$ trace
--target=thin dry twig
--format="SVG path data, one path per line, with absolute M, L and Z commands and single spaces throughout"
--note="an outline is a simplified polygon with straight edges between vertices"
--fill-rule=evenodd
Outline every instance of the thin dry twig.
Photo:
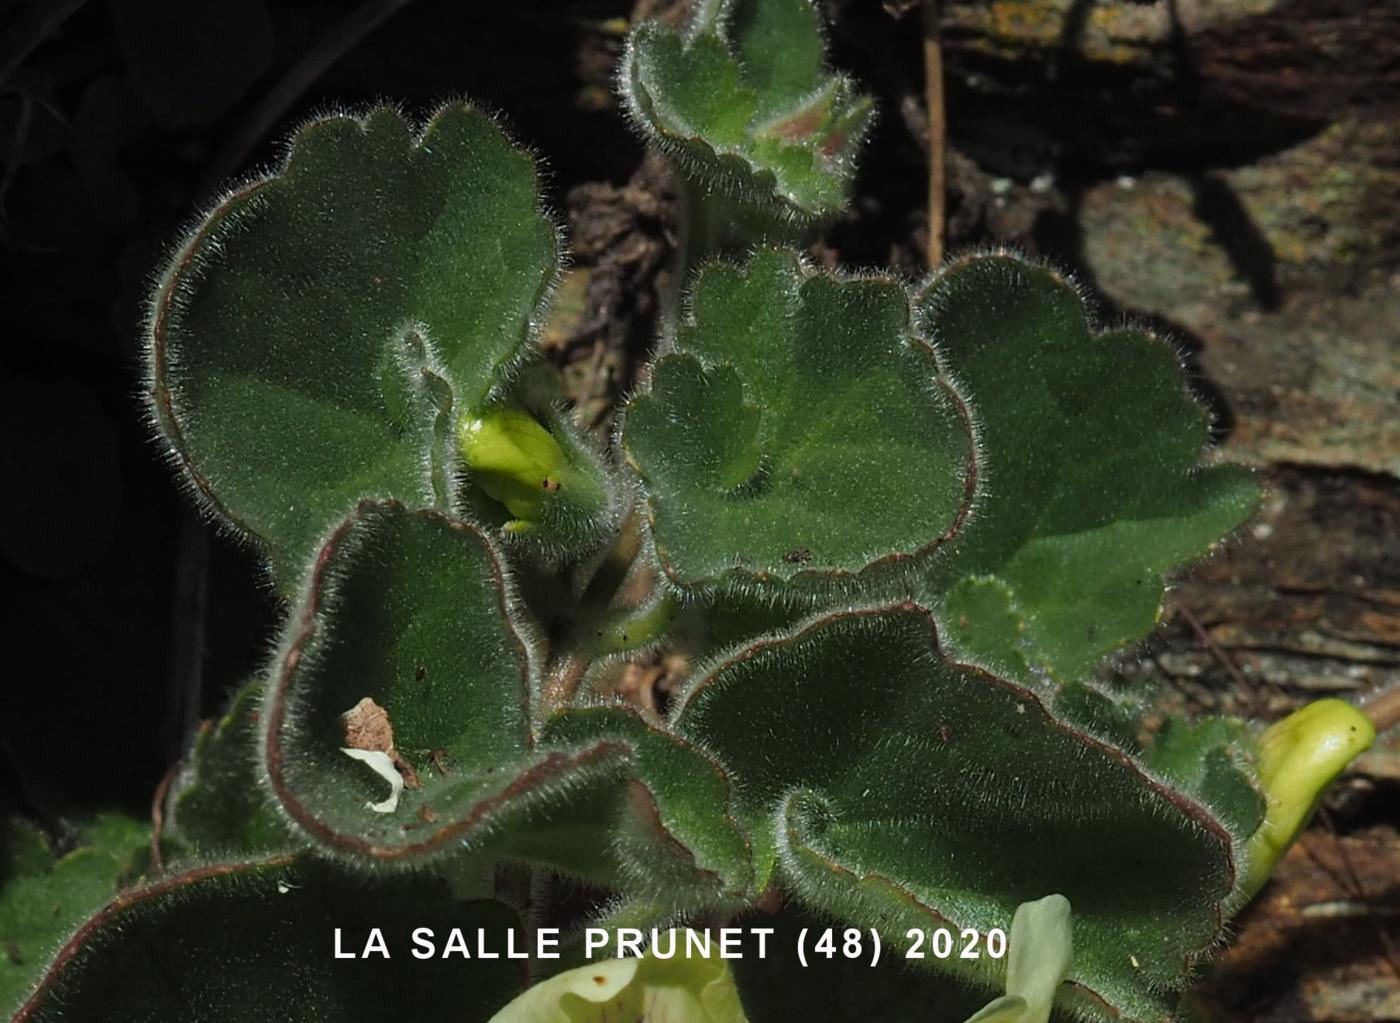
M 164 824 L 166 799 L 179 771 L 179 764 L 175 763 L 169 767 L 159 783 L 153 794 L 150 812 L 152 828 L 149 844 L 150 870 L 157 875 L 164 873 L 164 868 L 161 841 Z
M 1400 724 L 1400 685 L 1396 685 L 1383 692 L 1360 707 L 1361 711 L 1369 718 L 1378 733 Z
M 1211 636 L 1197 616 L 1184 604 L 1176 603 L 1176 610 L 1200 642 L 1216 659 L 1226 672 L 1242 698 L 1247 693 L 1257 715 L 1260 709 L 1260 686 L 1248 679 L 1239 669 L 1228 654 Z
M 928 221 L 927 260 L 931 268 L 937 267 L 944 259 L 946 224 L 946 127 L 943 66 L 940 34 L 941 0 L 923 0 L 923 51 L 925 71 L 925 95 L 927 108 L 929 169 L 928 180 Z
M 1333 840 L 1345 878 L 1339 878 L 1310 850 L 1305 850 L 1313 862 L 1330 874 L 1343 890 L 1348 892 L 1354 901 L 1363 907 L 1365 917 L 1374 931 L 1387 965 L 1396 978 L 1400 980 L 1400 965 L 1397 961 L 1395 949 L 1386 928 L 1376 912 L 1375 901 L 1367 891 L 1354 867 L 1346 845 L 1331 813 L 1326 806 L 1319 806 L 1319 817 Z

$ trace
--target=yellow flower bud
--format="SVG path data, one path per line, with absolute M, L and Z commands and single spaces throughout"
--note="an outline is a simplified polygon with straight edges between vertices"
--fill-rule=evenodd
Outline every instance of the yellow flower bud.
M 504 407 L 477 416 L 467 415 L 458 424 L 459 446 L 473 480 L 489 496 L 502 503 L 518 521 L 511 526 L 517 530 L 541 518 L 546 495 L 560 488 L 559 476 L 566 464 L 564 452 L 551 434 L 525 411 Z
M 1259 889 L 1310 818 L 1323 792 L 1342 772 L 1353 759 L 1372 745 L 1376 729 L 1365 715 L 1349 704 L 1337 699 L 1323 699 L 1308 704 L 1264 730 L 1257 742 L 1257 768 L 1267 802 L 1266 818 L 1249 843 L 1249 873 L 1244 890 L 1251 895 Z

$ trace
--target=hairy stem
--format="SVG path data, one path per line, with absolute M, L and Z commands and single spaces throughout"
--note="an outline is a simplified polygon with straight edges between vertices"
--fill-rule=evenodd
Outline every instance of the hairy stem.
M 681 601 L 672 594 L 664 593 L 640 606 L 627 609 L 598 620 L 583 641 L 583 647 L 590 655 L 597 656 L 640 649 L 649 645 L 664 636 L 676 619 L 681 607 Z
M 718 249 L 721 241 L 715 198 L 705 194 L 701 187 L 682 175 L 678 175 L 680 197 L 676 247 L 668 282 L 660 301 L 658 355 L 673 347 L 682 311 L 682 297 L 691 274 L 710 255 Z

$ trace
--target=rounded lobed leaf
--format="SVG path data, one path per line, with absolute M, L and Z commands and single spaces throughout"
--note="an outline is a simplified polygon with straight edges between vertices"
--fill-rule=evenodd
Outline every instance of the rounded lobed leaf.
M 84 918 L 110 900 L 124 884 L 129 884 L 143 867 L 149 832 L 143 824 L 113 815 L 95 820 L 79 831 L 80 846 L 56 859 L 43 835 L 16 818 L 0 820 L 0 1017 L 8 1019 L 43 973 L 44 967 L 55 948 Z
M 1030 668 L 1023 650 L 1025 627 L 1024 617 L 1005 583 L 994 577 L 968 576 L 961 579 L 944 594 L 942 603 L 947 629 L 944 639 L 963 658 L 980 664 L 1000 674 L 1019 681 L 1030 681 Z
M 602 775 L 610 779 L 625 749 L 603 741 L 578 750 L 536 750 L 531 706 L 536 680 L 531 642 L 515 623 L 520 613 L 493 545 L 474 527 L 432 511 L 411 512 L 394 503 L 364 503 L 327 539 L 283 640 L 262 710 L 264 768 L 274 794 L 296 827 L 323 848 L 365 861 L 408 860 L 499 839 L 540 805 L 582 794 Z M 395 776 L 403 790 L 384 799 Z
M 751 1023 L 785 1023 L 814 1020 L 848 1023 L 873 1020 L 882 1023 L 947 1023 L 963 1020 L 987 1001 L 987 993 L 957 978 L 909 968 L 909 961 L 902 958 L 903 945 L 885 949 L 878 964 L 872 966 L 867 945 L 863 960 L 839 955 L 813 963 L 811 968 L 803 967 L 795 953 L 805 929 L 808 943 L 834 926 L 842 942 L 846 928 L 824 914 L 815 913 L 789 900 L 776 915 L 755 914 L 741 921 L 751 927 L 773 927 L 768 957 L 746 956 L 731 963 L 744 1011 Z
M 414 959 L 407 951 L 413 929 L 430 928 L 440 950 L 454 926 L 473 936 L 482 927 L 492 942 L 503 943 L 506 929 L 521 926 L 514 913 L 498 902 L 457 902 L 441 880 L 383 879 L 371 885 L 339 875 L 324 866 L 281 860 L 204 866 L 122 894 L 76 929 L 15 1017 L 15 1023 L 76 1020 L 121 1020 L 136 1023 L 232 1023 L 236 1021 L 379 1023 L 388 1018 L 431 1019 L 447 1004 L 458 1021 L 484 1021 L 523 986 L 519 963 L 504 959 Z M 391 956 L 339 959 L 332 951 L 360 954 L 377 927 Z
M 258 712 L 265 688 L 259 679 L 241 686 L 218 722 L 204 722 L 196 733 L 194 743 L 169 792 L 161 836 L 168 860 L 171 853 L 205 860 L 243 858 L 287 850 L 297 843 L 257 778 Z
M 743 269 L 721 264 L 706 267 L 695 283 L 691 313 L 678 332 L 675 349 L 654 366 L 651 390 L 629 403 L 622 438 L 627 459 L 644 481 L 648 513 L 660 560 L 670 580 L 689 589 L 728 583 L 818 583 L 929 550 L 956 533 L 969 509 L 977 472 L 970 421 L 959 394 L 942 378 L 934 350 L 912 332 L 905 288 L 894 280 L 836 277 L 811 271 L 789 252 L 761 248 Z
M 1207 805 L 1230 829 L 1236 840 L 1237 857 L 1243 857 L 1245 842 L 1257 832 L 1265 817 L 1266 799 L 1251 759 L 1253 740 L 1245 723 L 1234 718 L 1208 717 L 1194 722 L 1173 718 L 1165 721 L 1144 753 L 1144 762 L 1153 770 Z
M 754 206 L 800 222 L 835 214 L 845 203 L 854 174 L 855 159 L 872 119 L 872 103 L 846 78 L 826 70 L 820 15 L 810 0 L 729 0 L 704 6 L 685 37 L 653 21 L 644 22 L 633 29 L 619 78 L 629 113 L 642 134 L 676 159 L 685 174 L 707 190 L 729 193 Z
M 1160 991 L 1183 984 L 1193 961 L 1216 941 L 1235 876 L 1231 837 L 1224 824 L 1187 795 L 1152 779 L 1129 755 L 1055 717 L 1036 691 L 944 657 L 931 615 L 913 604 L 824 616 L 785 636 L 762 641 L 735 653 L 699 677 L 680 701 L 673 724 L 679 733 L 714 752 L 735 780 L 737 815 L 754 842 L 757 885 L 781 878 L 808 903 L 860 927 L 878 926 L 900 940 L 909 927 L 1007 928 L 1016 905 L 1054 890 L 1075 906 L 1076 960 L 1070 978 L 1130 1019 L 1152 1019 L 1161 1012 Z M 985 958 L 976 962 L 956 958 L 934 965 L 980 972 L 985 982 L 997 967 Z
M 956 260 L 936 274 L 919 297 L 919 322 L 957 381 L 973 397 L 987 494 L 948 557 L 933 568 L 933 590 L 958 602 L 950 617 L 968 618 L 967 635 L 1002 630 L 1003 610 L 982 613 L 969 605 L 964 580 L 996 580 L 1023 619 L 1019 646 L 1028 660 L 1067 680 L 1083 673 L 1106 653 L 1145 636 L 1158 623 L 1165 572 L 1202 553 L 1254 512 L 1259 490 L 1251 474 L 1238 466 L 1202 467 L 1200 457 L 1209 435 L 1208 416 L 1186 390 L 1176 355 L 1169 346 L 1140 329 L 1095 332 L 1073 287 L 1056 273 L 1009 254 L 989 254 Z
M 721 765 L 709 754 L 664 729 L 646 721 L 629 708 L 599 706 L 564 709 L 548 722 L 542 735 L 546 741 L 573 746 L 609 739 L 627 745 L 631 751 L 628 784 L 615 814 L 605 822 L 612 845 L 620 861 L 620 883 L 625 895 L 678 910 L 741 901 L 750 887 L 752 871 L 748 842 L 731 813 L 731 784 Z
M 169 264 L 152 301 L 149 318 L 151 401 L 157 422 L 190 482 L 225 522 L 269 553 L 279 584 L 288 591 L 322 534 L 364 497 L 397 498 L 412 506 L 451 509 L 455 450 L 447 420 L 483 405 L 529 350 L 539 308 L 557 272 L 560 245 L 554 225 L 538 206 L 536 170 L 529 155 L 514 146 L 488 116 L 459 103 L 441 108 L 420 135 L 393 109 L 379 107 L 360 119 L 338 114 L 314 120 L 298 131 L 280 170 L 231 192 L 194 229 Z

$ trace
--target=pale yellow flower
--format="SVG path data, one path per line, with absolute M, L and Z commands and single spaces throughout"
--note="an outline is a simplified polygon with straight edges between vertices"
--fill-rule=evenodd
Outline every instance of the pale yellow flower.
M 688 958 L 681 952 L 687 944 L 679 935 L 670 947 L 679 950 L 673 959 L 661 959 L 649 952 L 643 957 L 606 960 L 569 970 L 530 988 L 491 1018 L 490 1023 L 725 1023 L 747 1023 L 735 984 L 726 962 L 719 958 Z
M 1033 902 L 1021 903 L 1014 914 L 1009 939 L 1006 985 L 1006 994 L 995 999 L 965 1022 L 967 1023 L 1048 1023 L 1056 993 L 1067 975 L 1073 960 L 1073 950 L 1070 903 L 1063 895 L 1053 894 Z
M 1323 792 L 1342 772 L 1352 760 L 1370 746 L 1376 735 L 1374 726 L 1366 716 L 1350 704 L 1337 699 L 1321 699 L 1308 704 L 1264 730 L 1257 742 L 1257 768 L 1267 804 L 1264 822 L 1249 842 L 1249 869 L 1244 888 L 1248 895 L 1257 892 L 1311 817 Z

